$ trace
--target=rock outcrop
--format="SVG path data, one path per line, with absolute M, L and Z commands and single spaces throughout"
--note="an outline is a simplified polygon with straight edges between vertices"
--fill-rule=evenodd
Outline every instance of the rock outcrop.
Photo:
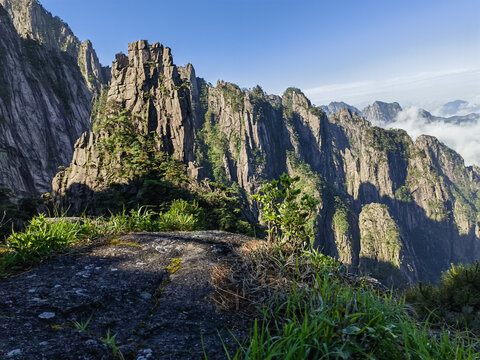
M 151 170 L 141 166 L 146 164 L 147 158 L 162 152 L 180 162 L 191 163 L 194 157 L 194 116 L 192 110 L 192 104 L 190 86 L 187 78 L 182 78 L 177 67 L 173 63 L 169 48 L 157 43 L 150 46 L 146 41 L 139 41 L 129 44 L 129 55 L 118 54 L 112 68 L 112 80 L 109 88 L 102 96 L 104 102 L 97 119 L 93 119 L 93 131 L 83 134 L 77 142 L 71 166 L 65 171 L 58 174 L 53 182 L 53 191 L 57 193 L 66 193 L 69 189 L 72 197 L 77 197 L 76 201 L 69 203 L 73 210 L 85 209 L 92 200 L 93 192 L 106 191 L 113 183 L 126 185 L 139 176 L 144 176 Z M 191 76 L 196 80 L 193 67 L 190 68 Z M 139 166 L 130 167 L 131 162 L 138 162 Z M 187 70 L 181 69 L 182 74 L 187 75 Z M 132 188 L 133 193 L 139 189 Z
M 89 42 L 82 44 L 73 35 L 67 25 L 50 15 L 35 1 L 0 0 L 0 97 L 0 187 L 11 189 L 15 198 L 34 197 L 50 191 L 52 178 L 58 170 L 58 166 L 67 166 L 72 157 L 74 142 L 90 127 L 89 120 L 94 92 L 105 80 L 97 58 Z M 81 72 L 80 60 L 84 63 L 87 72 Z
M 376 125 L 384 125 L 395 121 L 396 117 L 402 110 L 401 106 L 397 102 L 391 103 L 387 103 L 379 101 L 375 101 L 373 104 L 366 107 L 362 110 L 361 115 L 364 116 L 367 120 Z
M 327 106 L 324 105 L 320 107 L 323 110 L 327 116 L 337 112 L 343 109 L 347 109 L 351 111 L 349 112 L 360 114 L 360 110 L 355 107 L 344 102 L 332 102 Z
M 203 359 L 205 354 L 210 359 L 224 359 L 226 355 L 223 342 L 232 354 L 239 345 L 232 336 L 241 341 L 249 336 L 250 320 L 236 313 L 218 311 L 210 297 L 215 292 L 212 284 L 213 270 L 227 259 L 239 259 L 236 249 L 250 239 L 246 237 L 223 232 L 196 232 L 192 233 L 156 233 L 128 235 L 109 241 L 75 249 L 13 279 L 3 281 L 0 290 L 1 305 L 0 310 L 0 357 L 6 359 L 113 359 L 117 357 L 104 342 L 108 332 L 111 338 L 115 335 L 115 345 L 125 359 Z
M 83 135 L 77 143 L 74 158 L 69 168 L 58 174 L 54 182 L 54 192 L 63 205 L 70 205 L 72 209 L 85 209 L 91 199 L 115 184 L 122 184 L 133 194 L 139 194 L 139 187 L 129 187 L 133 179 L 139 179 L 138 172 L 130 172 L 129 158 L 137 166 L 143 158 L 127 149 L 138 142 L 138 137 L 153 134 L 149 143 L 151 153 L 161 150 L 188 166 L 188 173 L 199 181 L 209 179 L 221 184 L 238 186 L 246 194 L 256 193 L 262 181 L 277 178 L 284 172 L 300 176 L 303 189 L 320 200 L 315 225 L 315 244 L 325 252 L 336 257 L 354 269 L 360 267 L 378 277 L 391 268 L 393 276 L 381 278 L 390 283 L 415 282 L 422 279 L 434 280 L 453 262 L 471 262 L 480 256 L 479 213 L 480 170 L 476 167 L 465 167 L 462 158 L 432 137 L 421 136 L 414 142 L 403 130 L 387 130 L 374 126 L 358 114 L 345 108 L 327 117 L 321 108 L 313 106 L 299 89 L 288 88 L 282 97 L 267 94 L 258 86 L 248 92 L 231 83 L 220 81 L 213 87 L 196 77 L 192 65 L 181 68 L 174 67 L 169 50 L 158 44 L 148 45 L 144 40 L 129 45 L 129 56 L 118 55 L 112 70 L 112 85 L 107 95 L 105 110 L 91 133 Z M 252 219 L 258 219 L 258 209 L 253 204 L 243 212 Z M 134 132 L 137 140 L 118 136 L 128 128 Z M 100 150 L 108 146 L 113 150 L 106 161 Z M 398 104 L 393 104 L 389 114 L 400 111 Z M 372 109 L 381 109 L 379 102 Z M 125 169 L 120 177 L 119 168 Z
M 100 90 L 101 85 L 108 82 L 109 74 L 109 68 L 101 66 L 89 40 L 82 43 L 79 40 L 73 33 L 69 26 L 58 17 L 53 15 L 44 9 L 42 5 L 36 0 L 0 0 L 0 4 L 7 11 L 18 34 L 24 39 L 31 39 L 36 41 L 47 49 L 57 51 L 59 50 L 73 57 L 77 62 L 86 83 L 90 90 Z
M 115 103 L 122 109 L 129 111 L 133 115 L 145 120 L 140 131 L 147 133 L 154 131 L 158 137 L 158 146 L 177 160 L 187 162 L 192 160 L 193 142 L 191 135 L 193 131 L 193 121 L 189 99 L 188 80 L 183 81 L 178 72 L 177 68 L 173 63 L 170 49 L 156 42 L 151 46 L 145 41 L 138 41 L 129 44 L 128 57 L 122 54 L 118 54 L 112 69 L 112 79 L 107 98 L 107 103 Z

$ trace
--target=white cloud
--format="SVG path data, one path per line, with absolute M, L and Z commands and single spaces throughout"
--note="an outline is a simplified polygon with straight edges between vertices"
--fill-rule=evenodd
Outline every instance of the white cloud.
M 443 106 L 438 107 L 432 110 L 432 114 L 445 117 L 456 116 L 462 116 L 467 115 L 473 113 L 480 113 L 480 95 L 475 97 L 475 99 L 471 102 L 461 103 L 456 109 L 452 108 L 445 110 Z
M 377 100 L 389 102 L 395 101 L 408 106 L 415 105 L 431 110 L 446 102 L 458 99 L 473 101 L 480 95 L 480 69 L 450 69 L 445 71 L 433 72 L 424 72 L 408 76 L 372 81 L 362 81 L 347 83 L 325 85 L 309 89 L 304 89 L 305 94 L 316 104 L 327 104 L 332 101 L 343 101 L 358 106 L 363 106 Z
M 387 125 L 388 128 L 400 128 L 406 130 L 414 139 L 422 134 L 436 136 L 439 140 L 459 153 L 465 160 L 466 165 L 471 165 L 473 164 L 480 165 L 480 121 L 472 122 L 466 122 L 462 124 L 456 124 L 439 121 L 430 121 L 419 114 L 419 109 L 415 107 L 411 107 L 401 112 L 397 115 L 396 121 Z

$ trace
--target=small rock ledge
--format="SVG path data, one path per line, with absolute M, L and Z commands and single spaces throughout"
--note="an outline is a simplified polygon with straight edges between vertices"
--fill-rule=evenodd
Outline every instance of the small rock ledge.
M 227 256 L 237 256 L 235 249 L 250 238 L 220 231 L 202 231 L 189 233 L 142 233 L 125 235 L 100 246 L 84 249 L 60 256 L 18 277 L 0 283 L 0 357 L 10 359 L 113 359 L 113 351 L 102 342 L 110 328 L 110 336 L 116 335 L 116 346 L 126 359 L 203 359 L 205 351 L 209 359 L 224 359 L 225 355 L 219 335 L 230 349 L 235 349 L 236 344 L 227 329 L 232 330 L 236 337 L 240 339 L 248 335 L 248 323 L 234 314 L 219 313 L 208 297 L 213 290 L 210 284 L 212 267 Z M 73 322 L 84 324 L 90 319 L 85 331 L 78 329 Z

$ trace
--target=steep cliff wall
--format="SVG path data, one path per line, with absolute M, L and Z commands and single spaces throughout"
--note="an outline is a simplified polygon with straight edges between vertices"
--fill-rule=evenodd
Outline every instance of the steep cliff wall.
M 314 224 L 316 245 L 355 269 L 359 267 L 389 283 L 414 282 L 420 279 L 434 279 L 452 262 L 470 262 L 480 256 L 478 192 L 480 188 L 479 168 L 465 167 L 460 156 L 431 137 L 421 136 L 414 143 L 405 131 L 380 129 L 346 108 L 327 117 L 321 109 L 312 105 L 299 89 L 288 88 L 282 97 L 265 94 L 259 86 L 247 92 L 233 84 L 221 81 L 214 87 L 197 78 L 193 66 L 177 67 L 173 64 L 169 49 L 157 44 L 149 45 L 144 41 L 130 43 L 128 56 L 118 55 L 112 69 L 112 86 L 105 96 L 104 109 L 95 121 L 93 132 L 82 136 L 76 145 L 75 155 L 69 168 L 58 174 L 54 181 L 54 190 L 60 203 L 78 210 L 84 209 L 95 194 L 107 190 L 114 184 L 129 184 L 147 171 L 142 165 L 142 151 L 131 152 L 138 144 L 149 144 L 150 154 L 160 151 L 188 165 L 188 174 L 200 181 L 207 178 L 221 184 L 235 186 L 246 194 L 254 194 L 262 181 L 276 178 L 284 172 L 300 176 L 303 189 L 320 199 L 317 218 Z M 255 205 L 243 211 L 252 218 L 259 218 Z M 119 134 L 133 132 L 136 139 Z M 140 195 L 138 183 L 131 191 Z
M 112 68 L 112 80 L 109 88 L 100 98 L 101 106 L 97 106 L 98 113 L 93 115 L 93 131 L 82 135 L 76 144 L 71 166 L 57 175 L 53 182 L 53 190 L 57 193 L 70 193 L 72 210 L 80 210 L 86 208 L 92 200 L 93 192 L 106 191 L 113 184 L 126 185 L 136 178 L 147 176 L 150 171 L 154 171 L 153 164 L 157 162 L 156 155 L 165 153 L 178 161 L 188 163 L 193 159 L 193 118 L 189 87 L 186 81 L 180 77 L 177 67 L 173 64 L 170 49 L 156 43 L 151 46 L 144 40 L 129 44 L 129 55 L 118 54 Z M 135 187 L 130 191 L 139 191 Z
M 80 44 L 65 24 L 53 18 L 35 1 L 20 1 L 0 0 L 0 96 L 0 187 L 10 188 L 15 198 L 38 196 L 51 190 L 51 180 L 61 165 L 67 165 L 71 160 L 74 144 L 81 134 L 90 127 L 89 120 L 92 104 L 93 89 L 99 87 L 104 78 L 91 76 L 92 82 L 87 81 L 76 60 L 83 58 L 93 73 L 100 71 L 98 61 L 90 43 Z
M 108 82 L 109 74 L 109 69 L 101 66 L 89 39 L 82 43 L 79 40 L 73 33 L 69 26 L 59 18 L 46 11 L 40 3 L 36 0 L 0 0 L 0 4 L 7 11 L 18 34 L 24 39 L 30 39 L 35 40 L 47 49 L 56 51 L 61 50 L 75 59 L 78 65 L 86 83 L 90 90 L 100 90 L 101 85 Z

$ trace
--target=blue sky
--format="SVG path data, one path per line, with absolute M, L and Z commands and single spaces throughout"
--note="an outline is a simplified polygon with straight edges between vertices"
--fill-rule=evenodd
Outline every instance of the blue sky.
M 400 1 L 370 0 L 288 0 L 193 0 L 171 1 L 137 0 L 40 0 L 44 7 L 67 22 L 80 40 L 91 39 L 103 65 L 110 64 L 117 52 L 126 52 L 128 42 L 140 39 L 160 42 L 172 48 L 175 64 L 181 65 L 191 61 L 198 75 L 215 84 L 219 78 L 249 89 L 259 83 L 267 92 L 280 94 L 289 86 L 300 87 L 318 105 L 341 99 L 360 107 L 375 100 L 398 101 L 403 105 L 416 105 L 432 109 L 439 104 L 459 98 L 480 103 L 480 0 L 404 0 Z

